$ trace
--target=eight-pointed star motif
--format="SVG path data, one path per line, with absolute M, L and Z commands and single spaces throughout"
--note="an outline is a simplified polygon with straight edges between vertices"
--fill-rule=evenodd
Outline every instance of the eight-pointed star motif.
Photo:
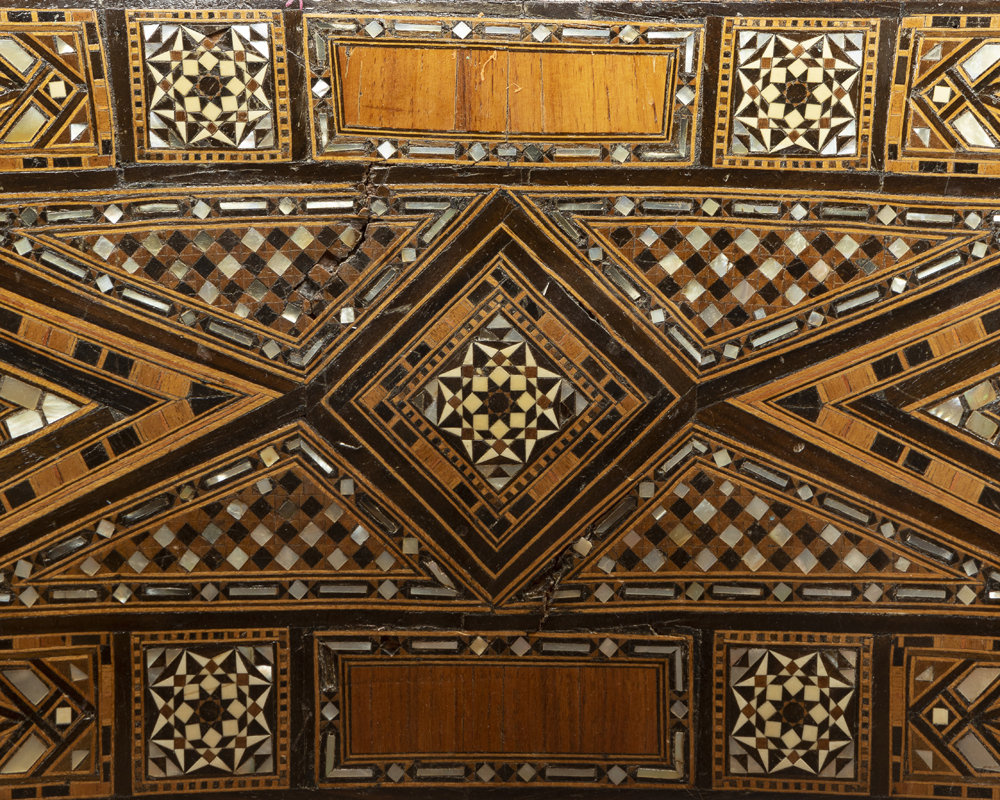
M 528 462 L 538 441 L 556 435 L 567 422 L 583 410 L 584 402 L 566 378 L 538 364 L 535 354 L 520 334 L 503 315 L 497 314 L 486 326 L 477 339 L 468 345 L 461 365 L 444 371 L 438 375 L 431 393 L 435 400 L 424 412 L 444 432 L 460 438 L 468 456 L 495 488 L 503 488 Z
M 743 655 L 750 667 L 731 683 L 738 710 L 738 718 L 731 733 L 732 739 L 756 755 L 765 773 L 773 773 L 795 768 L 817 776 L 823 774 L 830 761 L 854 743 L 847 712 L 855 693 L 855 671 L 842 668 L 838 660 L 848 657 L 838 651 L 809 653 L 795 656 L 771 650 L 751 650 Z
M 257 149 L 274 147 L 274 123 L 273 104 L 267 89 L 271 65 L 270 28 L 267 23 L 236 24 L 205 30 L 191 26 L 152 23 L 143 25 L 146 68 L 155 85 L 149 104 L 149 146 L 153 148 L 210 147 Z
M 863 50 L 865 37 L 864 32 L 844 32 L 815 34 L 740 31 L 737 57 L 739 92 L 735 110 L 731 152 L 735 154 L 796 152 L 832 156 L 857 155 L 858 112 L 857 101 L 864 58 Z
M 149 691 L 156 709 L 156 718 L 149 735 L 148 772 L 150 777 L 166 777 L 187 774 L 207 769 L 232 774 L 259 774 L 273 771 L 273 735 L 269 701 L 274 689 L 272 665 L 273 649 L 269 647 L 226 649 L 209 656 L 192 650 L 155 648 L 147 652 Z

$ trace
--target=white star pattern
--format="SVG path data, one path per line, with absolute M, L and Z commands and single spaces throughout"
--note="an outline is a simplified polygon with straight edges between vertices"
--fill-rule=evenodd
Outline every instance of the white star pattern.
M 466 349 L 461 364 L 441 372 L 423 394 L 425 416 L 442 431 L 460 439 L 469 458 L 494 489 L 501 489 L 528 463 L 539 441 L 554 436 L 586 407 L 586 402 L 567 379 L 537 362 L 535 354 L 520 334 L 503 315 L 497 314 Z
M 275 142 L 273 99 L 269 97 L 271 63 L 270 26 L 266 23 L 235 24 L 209 28 L 159 23 L 142 25 L 145 66 L 153 87 L 149 103 L 149 147 L 154 149 L 213 148 L 252 150 L 273 147 Z
M 762 154 L 814 154 L 820 156 L 850 156 L 858 153 L 858 109 L 865 37 L 864 32 L 841 32 L 831 33 L 739 31 L 738 38 L 735 103 L 730 151 L 733 155 Z
M 854 774 L 854 739 L 851 728 L 851 711 L 856 687 L 855 652 L 850 650 L 825 650 L 793 655 L 769 649 L 738 649 L 731 652 L 732 660 L 730 682 L 737 709 L 730 740 L 730 772 L 770 774 L 791 770 L 820 777 L 852 778 Z
M 245 647 L 241 646 L 207 654 L 190 649 L 170 648 L 152 648 L 146 651 L 148 688 L 154 704 L 156 716 L 149 734 L 147 769 L 149 777 L 158 778 L 205 772 L 235 774 L 257 774 L 273 772 L 273 731 L 269 718 L 272 714 L 274 685 L 273 666 L 274 651 L 272 646 Z

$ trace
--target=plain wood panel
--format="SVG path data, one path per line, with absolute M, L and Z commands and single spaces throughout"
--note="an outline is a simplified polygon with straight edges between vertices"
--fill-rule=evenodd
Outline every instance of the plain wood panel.
M 343 126 L 390 131 L 535 135 L 602 135 L 629 134 L 657 135 L 662 131 L 671 59 L 665 55 L 547 50 L 458 47 L 410 47 L 375 45 L 346 47 L 335 46 L 343 100 Z
M 537 754 L 574 756 L 591 754 L 656 755 L 662 750 L 658 733 L 663 713 L 656 690 L 662 669 L 654 665 L 461 663 L 421 662 L 352 665 L 347 672 L 349 754 L 355 756 L 406 754 L 418 755 Z
M 505 669 L 504 716 L 505 751 L 511 753 L 580 753 L 580 668 L 575 666 L 533 668 L 509 667 Z
M 455 99 L 457 51 L 378 46 L 344 48 L 336 45 L 336 54 L 342 82 L 344 122 L 350 126 L 436 130 L 453 130 L 455 121 Z

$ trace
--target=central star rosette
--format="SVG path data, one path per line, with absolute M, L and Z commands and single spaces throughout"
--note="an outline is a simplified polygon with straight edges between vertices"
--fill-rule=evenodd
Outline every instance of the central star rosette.
M 506 318 L 498 314 L 466 349 L 462 363 L 439 374 L 429 392 L 433 400 L 424 413 L 443 432 L 459 438 L 469 458 L 494 488 L 502 488 L 528 463 L 539 441 L 557 435 L 587 404 L 564 376 L 540 364 L 533 351 Z

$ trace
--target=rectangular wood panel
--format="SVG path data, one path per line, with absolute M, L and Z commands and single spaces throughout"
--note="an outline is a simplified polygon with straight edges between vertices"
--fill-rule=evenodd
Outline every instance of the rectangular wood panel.
M 592 20 L 585 21 L 414 17 L 359 18 L 349 15 L 307 14 L 305 19 L 314 156 L 319 159 L 397 161 L 412 163 L 491 163 L 640 165 L 692 163 L 700 103 L 701 63 L 704 27 L 700 22 L 664 23 L 628 23 Z
M 361 46 L 332 43 L 342 94 L 343 130 L 369 129 L 387 132 L 500 134 L 531 137 L 547 135 L 624 135 L 663 136 L 669 114 L 666 94 L 672 83 L 672 55 L 651 53 L 538 51 L 533 49 L 510 50 L 491 47 Z
M 348 744 L 351 757 L 397 754 L 422 755 L 497 755 L 537 754 L 586 757 L 660 756 L 663 750 L 660 687 L 664 678 L 662 665 L 581 665 L 577 664 L 433 663 L 401 660 L 391 664 L 365 662 L 349 664 L 346 669 Z
M 689 783 L 692 741 L 689 720 L 692 707 L 689 640 L 681 636 L 622 637 L 614 634 L 582 637 L 571 634 L 381 632 L 375 635 L 348 632 L 322 634 L 317 639 L 317 751 L 320 782 L 330 786 L 370 785 L 384 775 L 394 782 L 412 780 L 424 785 L 543 782 L 553 787 L 598 782 L 616 786 L 626 779 L 648 786 Z

